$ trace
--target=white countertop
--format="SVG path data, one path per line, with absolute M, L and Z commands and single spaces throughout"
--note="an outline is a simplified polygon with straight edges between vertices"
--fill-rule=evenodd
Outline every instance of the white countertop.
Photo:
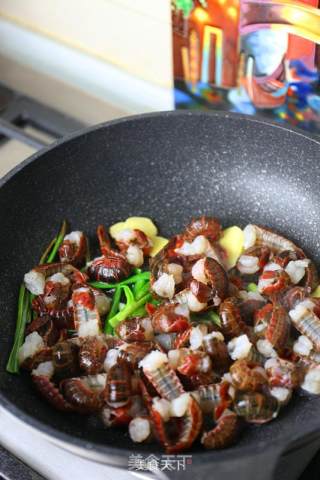
M 96 463 L 77 456 L 58 447 L 50 442 L 38 432 L 21 422 L 2 408 L 0 408 L 0 443 L 8 450 L 48 480 L 68 480 L 76 475 L 77 480 L 114 480 L 116 475 L 117 480 L 128 480 L 128 478 L 147 478 L 147 475 L 133 474 L 128 471 Z

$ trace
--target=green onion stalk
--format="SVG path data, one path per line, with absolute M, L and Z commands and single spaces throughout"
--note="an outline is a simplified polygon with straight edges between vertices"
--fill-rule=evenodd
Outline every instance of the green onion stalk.
M 19 352 L 24 340 L 25 330 L 27 323 L 30 323 L 33 317 L 31 306 L 34 295 L 26 290 L 24 283 L 22 283 L 19 290 L 18 303 L 18 308 L 16 326 L 14 341 L 12 349 L 7 363 L 6 370 L 10 373 L 19 373 Z M 41 257 L 39 263 L 41 265 L 47 263 L 52 263 L 55 259 L 56 255 L 66 233 L 67 226 L 67 222 L 64 220 L 59 231 L 58 235 L 54 237 L 46 248 Z

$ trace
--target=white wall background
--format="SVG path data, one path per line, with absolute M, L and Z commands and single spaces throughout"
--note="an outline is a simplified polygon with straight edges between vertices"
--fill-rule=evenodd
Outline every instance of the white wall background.
M 172 56 L 170 6 L 170 0 L 0 0 L 0 54 L 34 69 L 63 81 L 129 112 L 137 112 L 173 108 L 172 81 Z

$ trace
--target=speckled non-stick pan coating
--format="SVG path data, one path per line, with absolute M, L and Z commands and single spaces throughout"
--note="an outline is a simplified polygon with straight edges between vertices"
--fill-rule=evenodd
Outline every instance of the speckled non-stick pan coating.
M 236 224 L 242 226 L 252 222 L 275 228 L 303 247 L 319 264 L 320 226 L 318 221 L 320 209 L 319 143 L 303 134 L 278 126 L 236 115 L 195 113 L 184 112 L 155 114 L 128 118 L 91 128 L 35 155 L 0 181 L 0 254 L 1 258 L 0 323 L 0 401 L 12 413 L 59 442 L 83 455 L 110 463 L 126 465 L 130 451 L 162 453 L 157 444 L 133 445 L 124 431 L 104 428 L 95 418 L 61 414 L 51 409 L 34 391 L 27 375 L 13 376 L 6 373 L 5 368 L 14 332 L 18 285 L 24 273 L 33 266 L 40 253 L 56 231 L 62 218 L 68 218 L 73 229 L 82 229 L 93 237 L 97 223 L 110 224 L 134 214 L 148 216 L 155 220 L 162 234 L 167 236 L 180 231 L 192 216 L 204 214 L 217 216 L 225 226 Z M 266 425 L 249 429 L 234 447 L 220 452 L 206 452 L 196 446 L 193 451 L 193 466 L 188 473 L 197 471 L 197 478 L 207 478 L 214 468 L 215 478 L 245 478 L 257 471 L 260 479 L 269 475 L 273 458 L 293 442 L 297 445 L 320 433 L 320 397 L 307 398 L 299 396 L 280 415 L 277 420 Z

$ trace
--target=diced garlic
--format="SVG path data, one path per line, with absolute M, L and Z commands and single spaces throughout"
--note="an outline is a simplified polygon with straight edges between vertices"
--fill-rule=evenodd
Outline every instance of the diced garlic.
M 301 386 L 301 388 L 312 394 L 320 394 L 320 366 L 316 366 L 314 367 L 309 369 L 307 373 Z
M 238 294 L 240 298 L 241 299 L 245 301 L 248 300 L 248 292 L 245 290 L 240 290 L 238 293 Z
M 199 312 L 206 308 L 207 304 L 208 303 L 203 303 L 199 302 L 195 295 L 190 291 L 189 291 L 187 295 L 187 300 L 190 311 L 195 312 Z
M 210 369 L 211 371 L 212 363 L 210 357 L 207 355 L 201 359 L 199 370 L 199 371 L 203 373 L 207 373 Z
M 168 358 L 167 355 L 162 352 L 158 350 L 153 350 L 142 359 L 139 363 L 139 367 L 141 367 L 144 369 L 151 370 L 149 371 L 155 370 L 162 366 L 163 364 L 168 362 Z
M 95 304 L 97 308 L 100 315 L 104 315 L 109 312 L 111 304 L 111 299 L 104 294 L 103 293 L 99 293 L 99 294 L 95 296 Z
M 48 277 L 46 281 L 51 281 L 54 283 L 60 283 L 64 286 L 70 284 L 70 280 L 63 274 L 64 273 L 58 272 L 49 277 Z
M 39 334 L 37 331 L 31 333 L 25 337 L 25 340 L 21 347 L 20 346 L 18 357 L 19 355 L 19 363 L 22 364 L 27 358 L 32 357 L 42 349 L 45 347 L 43 339 Z
M 104 369 L 107 373 L 109 371 L 111 367 L 117 363 L 117 359 L 119 354 L 119 350 L 117 349 L 111 349 L 109 350 L 108 351 L 106 357 L 104 361 Z
M 278 357 L 270 357 L 272 358 L 268 358 L 264 364 L 265 371 L 266 370 L 277 368 L 281 365 L 280 364 Z
M 247 249 L 254 246 L 256 242 L 256 233 L 255 229 L 253 225 L 250 224 L 246 226 L 243 231 L 244 235 L 244 249 Z
M 222 333 L 220 332 L 213 331 L 208 334 L 204 336 L 204 340 L 210 341 L 208 340 L 212 339 L 217 339 L 219 341 L 224 341 L 224 337 Z
M 25 274 L 24 277 L 24 282 L 26 287 L 31 293 L 35 295 L 39 295 L 44 293 L 45 283 L 45 276 L 41 273 L 35 270 L 31 270 L 31 271 Z
M 254 332 L 259 334 L 260 333 L 264 331 L 267 327 L 267 322 L 263 321 L 262 322 L 254 326 Z
M 263 270 L 264 272 L 271 271 L 277 271 L 282 270 L 282 267 L 278 264 L 274 262 L 270 262 L 265 266 Z
M 142 266 L 144 262 L 144 258 L 142 249 L 135 245 L 129 245 L 129 246 L 126 252 L 126 257 L 129 263 L 134 266 L 138 267 Z
M 190 318 L 190 312 L 187 304 L 183 303 L 181 303 L 176 306 L 174 310 L 175 314 L 180 315 L 188 319 Z
M 249 340 L 248 336 L 244 334 L 244 335 L 239 336 L 234 338 L 230 341 L 228 342 L 227 346 L 230 357 L 234 360 L 246 358 L 249 354 L 252 347 L 252 343 Z
M 106 388 L 107 374 L 105 373 L 99 373 L 101 374 L 91 375 L 87 375 L 86 377 L 82 377 L 84 381 L 88 387 L 95 390 L 101 391 Z
M 207 327 L 206 330 L 202 327 L 206 327 L 205 325 L 201 326 L 202 325 L 198 325 L 200 326 L 192 327 L 189 339 L 190 345 L 191 350 L 195 350 L 199 349 L 202 345 L 204 336 L 205 336 L 207 332 Z
M 258 340 L 256 345 L 257 349 L 261 354 L 267 358 L 271 358 L 270 357 L 274 358 L 278 356 L 277 352 L 274 349 L 272 345 L 268 340 L 264 339 L 259 339 L 261 340 Z
M 55 302 L 57 298 L 55 295 L 46 295 L 43 299 L 45 304 L 48 305 L 49 305 Z
M 146 440 L 150 436 L 151 430 L 151 426 L 150 421 L 146 418 L 140 417 L 136 417 L 130 421 L 128 429 L 129 429 L 129 434 L 132 441 L 136 443 L 140 443 Z
M 194 279 L 202 283 L 207 284 L 208 281 L 205 272 L 205 259 L 203 258 L 201 259 L 200 259 L 194 264 L 192 268 L 191 273 Z
M 173 275 L 165 273 L 163 273 L 156 281 L 152 286 L 152 290 L 160 297 L 166 298 L 170 298 L 170 299 L 174 296 L 175 290 L 175 283 Z
M 313 311 L 315 305 L 314 304 L 311 300 L 307 299 L 297 304 L 294 309 L 290 310 L 289 313 L 290 318 L 294 321 L 298 321 L 305 316 L 308 311 Z
M 274 279 L 272 278 L 264 278 L 260 277 L 258 281 L 258 291 L 259 293 L 263 293 L 265 288 L 270 286 L 274 283 Z
M 176 370 L 179 364 L 180 357 L 180 353 L 181 353 L 179 349 L 172 349 L 167 352 L 168 357 L 168 362 L 170 367 Z
M 257 291 L 255 292 L 248 292 L 248 300 L 255 300 L 263 302 L 266 302 L 266 299 Z
M 188 393 L 183 393 L 183 394 L 176 398 L 171 401 L 170 410 L 170 415 L 173 417 L 182 417 L 186 412 L 188 408 L 190 400 L 190 394 Z
M 243 274 L 253 274 L 259 271 L 260 267 L 259 266 L 259 261 L 258 257 L 247 255 L 241 255 L 238 260 L 237 265 L 238 270 Z
M 301 281 L 305 274 L 306 269 L 311 261 L 308 259 L 304 259 L 302 260 L 290 261 L 286 267 L 285 270 L 288 275 L 289 275 L 291 280 L 293 284 L 297 284 Z
M 136 238 L 136 235 L 133 229 L 126 228 L 117 233 L 113 235 L 114 239 L 119 242 L 123 242 L 127 244 L 128 244 Z
M 274 387 L 270 389 L 270 394 L 278 400 L 281 405 L 287 404 L 290 399 L 292 394 L 291 390 L 288 389 L 283 387 Z
M 155 336 L 155 340 L 157 344 L 158 344 L 166 350 L 168 351 L 169 350 L 172 348 L 173 340 L 173 334 L 167 333 L 163 333 Z
M 78 336 L 81 337 L 95 336 L 100 334 L 100 327 L 99 323 L 97 319 L 92 319 L 87 321 L 79 323 L 78 332 Z
M 153 409 L 157 411 L 161 416 L 164 421 L 165 422 L 169 420 L 170 418 L 170 414 L 171 402 L 166 399 L 158 397 L 153 397 L 152 402 Z
M 81 238 L 83 234 L 83 232 L 79 231 L 73 231 L 66 235 L 65 234 L 64 240 L 67 240 L 71 242 L 72 243 L 76 243 L 74 244 L 79 245 L 81 240 Z
M 154 336 L 154 332 L 151 319 L 149 318 L 144 318 L 141 320 L 141 324 L 145 331 L 144 333 L 145 337 L 145 340 L 152 340 Z
M 232 384 L 233 380 L 231 374 L 229 372 L 225 373 L 222 377 L 222 381 Z
M 46 361 L 48 362 L 43 362 L 38 365 L 36 369 L 33 369 L 31 374 L 34 376 L 44 376 L 50 378 L 53 376 L 54 370 L 54 366 L 52 361 Z
M 299 355 L 304 356 L 309 356 L 313 348 L 313 344 L 312 343 L 306 336 L 302 335 L 300 335 L 293 345 L 293 351 Z
M 183 267 L 179 264 L 175 263 L 169 263 L 167 268 L 168 272 L 168 274 L 173 275 L 174 280 L 175 282 L 175 284 L 177 284 L 181 283 L 183 279 L 182 275 L 183 271 Z
M 192 243 L 185 241 L 184 241 L 183 245 L 179 248 L 175 249 L 176 253 L 183 255 L 189 256 L 192 255 L 198 255 L 205 254 L 209 249 L 210 251 L 210 244 L 208 240 L 202 235 L 200 235 L 195 238 Z

